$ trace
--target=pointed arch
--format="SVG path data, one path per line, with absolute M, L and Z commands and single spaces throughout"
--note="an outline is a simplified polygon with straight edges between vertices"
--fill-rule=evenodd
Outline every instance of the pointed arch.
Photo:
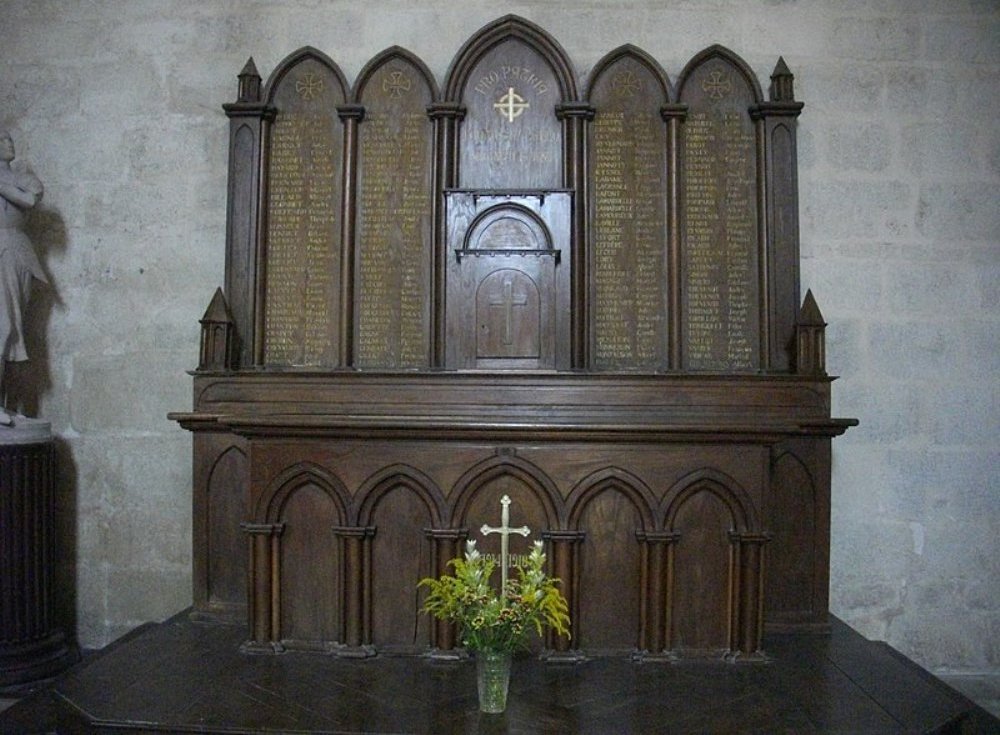
M 564 517 L 564 509 L 562 500 L 557 488 L 550 478 L 537 466 L 522 458 L 510 455 L 500 455 L 485 460 L 472 467 L 456 483 L 453 493 L 452 508 L 452 521 L 454 525 L 465 525 L 468 521 L 467 516 L 471 502 L 480 489 L 492 482 L 505 476 L 509 476 L 523 483 L 543 509 L 546 524 L 550 528 L 557 528 Z
M 703 65 L 714 59 L 720 59 L 737 71 L 751 92 L 753 99 L 753 104 L 758 104 L 764 100 L 758 79 L 749 65 L 739 56 L 724 46 L 716 44 L 706 48 L 694 56 L 687 64 L 679 75 L 676 87 L 677 99 L 683 100 L 686 85 L 697 70 Z
M 196 539 L 204 546 L 203 565 L 196 565 L 195 576 L 200 581 L 198 585 L 208 604 L 216 609 L 243 605 L 246 598 L 246 541 L 238 523 L 247 516 L 247 489 L 249 478 L 249 461 L 246 453 L 240 446 L 233 444 L 217 455 L 209 468 L 205 485 L 204 512 L 200 518 L 195 514 L 193 530 Z
M 817 607 L 817 601 L 822 593 L 816 590 L 817 584 L 823 584 L 817 573 L 817 556 L 824 552 L 817 544 L 823 522 L 816 498 L 816 483 L 808 466 L 794 450 L 779 451 L 772 461 L 767 508 L 767 531 L 772 535 L 767 554 L 768 573 L 765 577 L 765 596 L 769 614 L 797 615 L 801 617 Z
M 442 492 L 431 478 L 416 468 L 403 464 L 395 464 L 381 469 L 365 481 L 357 493 L 358 517 L 358 526 L 370 526 L 377 507 L 386 494 L 401 486 L 405 488 L 418 498 L 426 508 L 432 527 L 440 528 L 446 514 L 446 502 Z
M 436 102 L 439 98 L 439 88 L 433 74 L 423 61 L 413 53 L 397 44 L 384 50 L 375 56 L 363 67 L 355 81 L 351 97 L 354 103 L 362 104 L 365 90 L 374 75 L 384 66 L 396 62 L 410 67 L 416 72 L 426 85 L 430 92 L 431 100 Z
M 263 95 L 263 99 L 269 104 L 273 104 L 275 95 L 284 79 L 293 68 L 309 60 L 313 60 L 329 71 L 339 86 L 339 97 L 342 103 L 348 98 L 349 86 L 343 73 L 335 62 L 324 53 L 310 46 L 305 46 L 293 52 L 284 58 L 274 69 L 266 82 Z
M 341 525 L 350 523 L 350 513 L 351 505 L 350 496 L 342 482 L 332 473 L 320 466 L 309 462 L 305 462 L 288 467 L 271 482 L 268 489 L 260 497 L 254 510 L 254 521 L 262 523 L 276 523 L 281 517 L 282 511 L 288 500 L 295 491 L 308 484 L 314 485 L 331 500 L 337 512 Z
M 629 500 L 642 520 L 643 530 L 655 529 L 655 515 L 654 510 L 656 503 L 653 493 L 641 479 L 626 470 L 616 467 L 609 467 L 593 473 L 579 482 L 570 493 L 566 502 L 568 525 L 569 529 L 576 529 L 587 506 L 595 497 L 608 490 L 617 491 Z
M 636 650 L 642 625 L 644 592 L 638 582 L 643 576 L 643 560 L 646 553 L 640 540 L 646 531 L 653 529 L 655 499 L 643 481 L 625 470 L 615 467 L 608 467 L 597 471 L 580 481 L 570 494 L 568 501 L 568 528 L 578 533 L 579 540 L 574 549 L 575 558 L 574 581 L 578 589 L 573 609 L 574 635 L 578 645 L 590 652 L 627 653 Z
M 596 85 L 604 74 L 613 66 L 622 60 L 630 59 L 648 71 L 658 84 L 658 95 L 665 103 L 672 103 L 676 101 L 675 93 L 666 73 L 657 61 L 643 50 L 631 44 L 625 44 L 608 53 L 594 66 L 589 76 L 585 100 L 591 103 Z
M 663 519 L 663 528 L 669 531 L 673 530 L 678 512 L 689 499 L 702 492 L 707 492 L 713 495 L 724 504 L 730 515 L 734 530 L 739 532 L 760 531 L 756 509 L 753 502 L 746 490 L 734 479 L 723 472 L 709 468 L 703 468 L 685 475 L 670 488 L 664 497 L 657 515 Z
M 575 100 L 577 95 L 574 71 L 563 48 L 543 29 L 519 16 L 510 14 L 488 24 L 475 33 L 462 47 L 454 58 L 447 74 L 444 96 L 446 100 L 460 101 L 471 71 L 479 60 L 489 51 L 504 41 L 511 39 L 519 40 L 536 50 L 549 63 L 560 87 L 560 98 L 564 100 Z

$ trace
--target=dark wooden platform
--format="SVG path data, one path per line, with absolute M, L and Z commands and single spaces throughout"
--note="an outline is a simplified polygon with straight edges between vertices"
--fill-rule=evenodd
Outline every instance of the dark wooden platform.
M 237 650 L 246 633 L 242 628 L 194 623 L 184 613 L 165 623 L 143 626 L 0 715 L 1 733 L 138 733 L 161 732 L 234 733 L 593 733 L 602 735 L 628 733 L 1000 733 L 1000 721 L 886 645 L 868 641 L 835 619 L 831 636 L 768 637 L 769 663 L 636 663 L 624 658 L 595 659 L 578 664 L 547 664 L 528 657 L 515 662 L 508 712 L 500 717 L 478 714 L 472 662 L 441 663 L 421 658 L 381 656 L 367 660 L 347 660 L 323 654 L 244 655 Z

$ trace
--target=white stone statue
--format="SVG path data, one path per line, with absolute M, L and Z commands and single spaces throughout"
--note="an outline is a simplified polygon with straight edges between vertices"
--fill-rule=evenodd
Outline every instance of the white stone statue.
M 11 165 L 15 152 L 13 142 L 8 132 L 0 129 L 0 390 L 2 390 L 6 362 L 21 361 L 28 359 L 23 337 L 23 312 L 29 300 L 33 279 L 47 282 L 29 238 L 22 230 L 25 210 L 34 207 L 42 197 L 43 187 L 39 179 L 29 172 L 14 170 Z M 0 405 L 0 426 L 11 426 L 14 418 Z

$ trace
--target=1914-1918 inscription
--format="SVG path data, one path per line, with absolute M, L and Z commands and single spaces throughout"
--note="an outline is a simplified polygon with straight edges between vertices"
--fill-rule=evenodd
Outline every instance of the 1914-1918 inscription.
M 594 323 L 594 366 L 599 369 L 656 369 L 664 360 L 666 340 L 666 266 L 665 191 L 666 157 L 664 125 L 659 113 L 663 90 L 650 71 L 634 59 L 622 58 L 604 70 L 595 85 L 591 100 L 597 109 L 592 129 L 593 223 L 592 283 Z
M 684 232 L 683 237 L 683 286 L 685 367 L 694 370 L 750 370 L 759 365 L 757 255 L 756 174 L 754 132 L 748 109 L 753 100 L 751 91 L 736 70 L 723 61 L 715 58 L 696 70 L 688 81 L 682 101 L 689 103 L 689 114 L 684 124 L 683 163 Z
M 431 201 L 432 127 L 425 111 L 432 97 L 428 84 L 414 66 L 394 58 L 377 69 L 366 84 L 363 99 L 365 117 L 360 129 L 358 256 L 358 326 L 357 363 L 359 367 L 396 368 L 426 367 L 429 363 L 429 326 L 431 239 L 430 205 Z
M 335 76 L 318 61 L 306 58 L 281 80 L 274 99 L 278 114 L 272 130 L 268 182 L 266 267 L 267 289 L 265 312 L 265 364 L 303 366 L 329 366 L 335 364 L 336 352 L 340 239 L 338 217 L 341 185 L 342 127 L 335 108 L 344 101 Z

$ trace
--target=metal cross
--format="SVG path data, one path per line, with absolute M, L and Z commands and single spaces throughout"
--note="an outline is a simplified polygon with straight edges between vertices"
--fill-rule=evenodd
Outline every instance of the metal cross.
M 514 528 L 509 528 L 509 507 L 511 503 L 509 496 L 505 494 L 500 501 L 502 507 L 501 512 L 501 527 L 494 527 L 484 524 L 480 530 L 484 536 L 498 532 L 501 536 L 501 594 L 506 590 L 508 574 L 509 558 L 508 543 L 510 534 L 518 534 L 526 538 L 530 533 L 529 527 L 525 526 Z

